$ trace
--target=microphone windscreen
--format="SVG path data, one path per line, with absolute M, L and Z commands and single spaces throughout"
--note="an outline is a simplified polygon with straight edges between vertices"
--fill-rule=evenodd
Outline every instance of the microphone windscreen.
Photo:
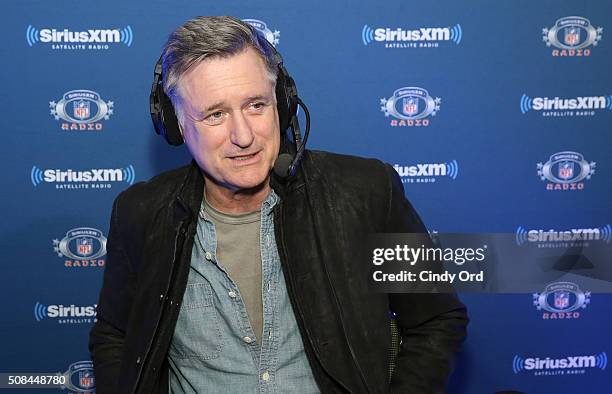
M 281 178 L 286 178 L 289 174 L 289 169 L 293 160 L 293 156 L 287 153 L 281 153 L 277 158 L 275 162 L 273 170 L 276 175 Z

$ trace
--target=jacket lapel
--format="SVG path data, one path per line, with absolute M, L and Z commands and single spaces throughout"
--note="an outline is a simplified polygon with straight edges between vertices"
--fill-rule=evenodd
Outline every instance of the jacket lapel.
M 353 368 L 345 367 L 354 363 L 350 353 L 346 351 L 348 345 L 342 323 L 342 316 L 328 269 L 334 263 L 330 259 L 335 255 L 334 242 L 326 242 L 320 237 L 328 237 L 328 233 L 333 230 L 333 212 L 327 203 L 320 177 L 313 169 L 307 153 L 296 178 L 286 183 L 272 183 L 273 187 L 282 199 L 275 218 L 275 228 L 279 253 L 291 300 L 305 346 L 308 340 L 322 366 L 331 376 L 352 392 L 360 392 L 364 389 L 358 384 L 360 377 Z M 323 228 L 327 224 L 327 231 Z

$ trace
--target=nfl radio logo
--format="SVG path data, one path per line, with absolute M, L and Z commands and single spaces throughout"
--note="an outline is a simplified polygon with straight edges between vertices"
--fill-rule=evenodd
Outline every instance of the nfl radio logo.
M 568 307 L 569 305 L 569 292 L 555 292 L 554 295 L 554 306 L 558 309 L 564 309 Z
M 404 114 L 411 116 L 417 114 L 418 112 L 418 99 L 413 97 L 406 97 L 408 98 L 403 98 L 403 110 Z
M 558 172 L 559 174 L 559 178 L 566 180 L 572 178 L 574 174 L 574 164 L 573 162 L 565 161 L 567 162 L 560 163 Z
M 579 44 L 580 40 L 580 29 L 576 27 L 566 27 L 565 30 L 565 35 L 564 39 L 566 44 L 572 46 Z
M 93 239 L 88 237 L 85 237 L 77 239 L 77 253 L 82 256 L 88 256 L 92 254 L 93 252 Z
M 90 371 L 83 371 L 79 372 L 79 380 L 80 388 L 84 389 L 93 388 L 95 384 L 94 377 L 91 373 Z
M 90 114 L 90 105 L 89 101 L 81 100 L 74 102 L 73 106 L 74 114 L 75 118 L 81 120 L 89 118 Z

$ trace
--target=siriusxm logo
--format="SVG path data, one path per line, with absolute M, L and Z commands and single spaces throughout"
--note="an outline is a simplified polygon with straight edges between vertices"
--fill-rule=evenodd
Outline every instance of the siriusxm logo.
M 280 37 L 280 31 L 276 30 L 273 31 L 269 29 L 265 22 L 255 19 L 242 19 L 243 22 L 247 23 L 252 26 L 256 29 L 262 34 L 263 34 L 267 41 L 276 47 L 279 43 Z
M 381 42 L 385 44 L 385 48 L 409 48 L 438 47 L 439 42 L 448 41 L 460 44 L 462 37 L 462 29 L 460 24 L 449 27 L 424 27 L 412 30 L 408 30 L 401 28 L 393 28 L 385 27 L 373 28 L 365 24 L 362 29 L 361 36 L 363 44 L 366 46 L 373 42 Z
M 135 179 L 135 172 L 133 166 L 130 165 L 124 168 L 106 169 L 95 169 L 80 171 L 70 169 L 66 170 L 56 169 L 41 169 L 36 166 L 33 166 L 30 174 L 32 183 L 35 187 L 42 183 L 51 183 L 56 184 L 56 188 L 61 189 L 75 189 L 79 188 L 83 189 L 92 188 L 111 188 L 111 183 L 124 182 L 129 184 L 133 184 Z
M 588 228 L 564 230 L 560 231 L 549 229 L 550 230 L 536 229 L 528 230 L 520 226 L 517 228 L 515 237 L 516 243 L 520 246 L 527 242 L 535 243 L 544 242 L 565 242 L 588 241 L 604 241 L 608 244 L 612 239 L 612 228 L 609 223 L 599 228 Z
M 603 27 L 593 27 L 588 19 L 578 16 L 570 16 L 558 19 L 552 27 L 542 29 L 542 39 L 546 44 L 547 47 L 554 47 L 558 49 L 552 49 L 552 56 L 589 56 L 591 52 L 589 46 L 597 46 L 598 42 L 602 39 Z
M 114 112 L 114 101 L 104 101 L 101 97 L 99 93 L 89 90 L 73 90 L 65 93 L 59 101 L 49 101 L 50 113 L 56 120 L 64 120 L 61 124 L 61 129 L 68 131 L 97 131 L 102 130 L 103 126 L 101 120 L 108 120 Z
M 530 111 L 543 111 L 542 116 L 587 116 L 594 115 L 596 110 L 612 110 L 612 95 L 604 96 L 581 96 L 573 98 L 562 98 L 556 97 L 552 98 L 546 97 L 532 97 L 522 94 L 520 101 L 520 111 L 524 114 Z
M 544 163 L 541 162 L 537 163 L 537 174 L 542 181 L 549 181 L 546 186 L 546 190 L 580 190 L 584 189 L 584 180 L 590 180 L 595 171 L 596 163 L 586 161 L 581 153 L 570 151 L 563 151 L 551 155 L 548 161 Z
M 555 282 L 546 286 L 543 292 L 539 293 L 534 293 L 532 296 L 533 304 L 538 311 L 543 311 L 542 319 L 550 320 L 579 318 L 580 314 L 579 310 L 586 309 L 590 303 L 591 297 L 591 293 L 582 291 L 577 284 L 569 282 Z
M 607 367 L 607 355 L 604 351 L 598 354 L 586 356 L 571 356 L 559 358 L 549 358 L 532 357 L 524 358 L 515 354 L 512 364 L 512 369 L 515 374 L 525 371 L 543 372 L 545 371 L 555 371 L 559 373 L 537 373 L 534 375 L 560 375 L 564 374 L 564 370 L 575 369 L 596 369 L 605 370 Z M 567 374 L 573 374 L 571 372 Z
M 39 322 L 47 318 L 61 319 L 80 318 L 90 318 L 96 316 L 96 312 L 97 304 L 82 306 L 77 306 L 73 304 L 68 306 L 62 305 L 46 305 L 36 302 L 34 306 L 34 316 L 37 322 Z M 77 321 L 70 321 L 71 324 Z
M 457 178 L 459 170 L 458 162 L 455 159 L 450 162 L 442 163 L 433 163 L 419 164 L 408 166 L 404 166 L 397 164 L 393 166 L 396 172 L 400 175 L 403 183 L 434 183 L 436 178 L 447 177 L 453 180 Z
M 441 101 L 439 97 L 433 98 L 426 89 L 418 87 L 404 87 L 394 91 L 390 98 L 380 98 L 380 109 L 385 115 L 385 117 L 393 117 L 390 121 L 390 126 L 429 126 L 430 122 L 430 117 L 434 117 L 440 109 Z
M 106 245 L 107 239 L 100 230 L 94 228 L 84 227 L 69 230 L 61 240 L 57 239 L 52 240 L 53 249 L 57 256 L 66 258 L 64 265 L 67 267 L 103 267 L 105 264 L 105 260 L 101 258 L 106 255 Z
M 74 31 L 67 29 L 43 28 L 39 30 L 31 25 L 28 25 L 26 29 L 26 43 L 31 47 L 38 43 L 51 44 L 53 49 L 109 49 L 109 44 L 123 44 L 130 47 L 133 41 L 133 33 L 132 29 L 129 25 L 124 28 L 116 29 L 90 29 L 82 31 Z

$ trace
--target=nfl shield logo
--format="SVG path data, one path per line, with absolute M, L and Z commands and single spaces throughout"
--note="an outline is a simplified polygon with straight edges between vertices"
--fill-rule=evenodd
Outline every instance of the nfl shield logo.
M 565 43 L 568 45 L 574 46 L 578 44 L 580 41 L 580 29 L 576 27 L 566 27 L 565 30 Z
M 574 176 L 574 162 L 572 162 L 567 161 L 559 164 L 558 175 L 559 173 L 559 178 L 560 178 L 565 180 L 570 179 Z
M 79 380 L 80 388 L 85 389 L 91 388 L 94 387 L 94 377 L 90 371 L 82 371 L 80 372 L 79 373 Z
M 93 242 L 92 238 L 86 237 L 81 238 L 77 239 L 77 253 L 82 256 L 88 256 L 92 254 L 93 250 Z
M 418 112 L 418 99 L 416 98 L 410 97 L 408 98 L 403 98 L 403 110 L 404 114 L 411 116 L 417 114 Z
M 554 306 L 558 309 L 564 309 L 568 307 L 569 305 L 569 292 L 565 292 L 559 291 L 561 292 L 555 292 L 554 295 Z
M 74 103 L 73 104 L 73 110 L 75 118 L 82 120 L 88 118 L 90 115 L 90 103 L 84 100 L 80 100 Z

